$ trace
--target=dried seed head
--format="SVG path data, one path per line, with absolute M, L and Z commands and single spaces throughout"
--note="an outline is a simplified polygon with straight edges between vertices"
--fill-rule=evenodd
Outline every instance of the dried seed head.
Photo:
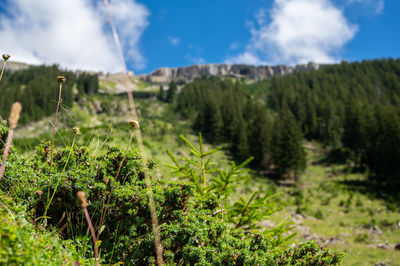
M 57 78 L 58 82 L 62 83 L 66 82 L 66 78 L 63 76 L 57 76 Z
M 80 135 L 81 135 L 80 129 L 78 127 L 74 127 L 73 130 L 74 133 L 79 136 Z
M 81 191 L 78 191 L 77 193 L 77 197 L 78 197 L 81 203 L 81 207 L 84 208 L 88 207 L 87 206 L 87 202 L 85 192 Z
M 132 120 L 128 122 L 129 124 L 130 125 L 131 125 L 133 129 L 139 129 L 140 128 L 139 123 L 139 122 L 135 120 Z
M 18 121 L 20 117 L 20 113 L 22 109 L 22 105 L 18 102 L 14 102 L 11 108 L 11 112 L 9 118 L 9 122 L 11 130 L 12 129 L 16 128 Z
M 2 56 L 5 62 L 6 61 L 10 58 L 10 55 L 6 54 L 3 54 Z
M 44 194 L 43 193 L 41 190 L 38 190 L 34 193 L 40 197 Z

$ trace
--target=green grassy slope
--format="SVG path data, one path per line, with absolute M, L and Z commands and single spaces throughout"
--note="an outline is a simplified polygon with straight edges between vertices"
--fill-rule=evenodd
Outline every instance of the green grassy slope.
M 284 208 L 262 224 L 268 227 L 287 217 L 295 221 L 296 239 L 314 239 L 323 245 L 346 251 L 348 255 L 343 261 L 343 265 L 371 265 L 382 262 L 388 265 L 399 265 L 400 251 L 396 251 L 392 245 L 400 241 L 400 212 L 380 199 L 370 197 L 361 191 L 356 191 L 346 184 L 357 183 L 366 179 L 364 175 L 348 173 L 345 165 L 325 165 L 320 162 L 324 155 L 325 150 L 315 143 L 306 143 L 309 165 L 296 188 L 294 185 L 278 186 L 254 171 L 250 172 L 252 176 L 239 190 L 238 196 L 248 197 L 254 188 L 275 188 L 279 195 L 278 199 Z M 79 126 L 83 135 L 76 139 L 76 143 L 88 146 L 91 151 L 98 153 L 105 150 L 108 145 L 126 146 L 131 132 L 127 123 L 130 119 L 128 104 L 125 95 L 101 94 L 82 99 L 80 103 L 71 109 L 63 109 L 59 116 L 58 131 L 56 137 L 56 145 L 63 146 L 73 142 L 72 127 Z M 161 163 L 155 173 L 156 177 L 167 176 L 170 171 L 165 165 L 172 163 L 164 150 L 170 149 L 174 155 L 186 155 L 191 153 L 179 138 L 180 133 L 186 136 L 193 142 L 197 141 L 196 133 L 191 130 L 190 121 L 183 121 L 169 108 L 168 104 L 159 102 L 154 98 L 136 99 L 137 106 L 143 132 L 146 157 L 157 159 Z M 18 128 L 14 145 L 29 156 L 34 146 L 45 140 L 51 140 L 51 116 L 41 121 Z M 222 149 L 213 156 L 221 167 L 229 163 L 229 156 Z M 376 247 L 385 243 L 384 248 Z M 214 147 L 206 145 L 207 150 Z

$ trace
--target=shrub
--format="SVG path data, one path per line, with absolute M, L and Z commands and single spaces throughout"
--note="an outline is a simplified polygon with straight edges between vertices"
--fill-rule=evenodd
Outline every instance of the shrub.
M 32 221 L 37 213 L 37 225 L 51 231 L 58 230 L 63 239 L 67 239 L 64 245 L 73 243 L 85 257 L 89 258 L 93 256 L 91 249 L 88 229 L 76 195 L 76 191 L 85 191 L 88 202 L 88 210 L 99 239 L 101 263 L 117 263 L 122 262 L 138 265 L 155 264 L 156 256 L 146 186 L 144 178 L 146 169 L 156 166 L 153 161 L 144 166 L 139 152 L 134 147 L 126 153 L 116 147 L 110 147 L 106 153 L 98 156 L 92 155 L 86 148 L 73 145 L 57 150 L 54 156 L 52 170 L 50 174 L 49 158 L 50 146 L 48 142 L 44 142 L 36 148 L 35 156 L 28 159 L 16 153 L 12 154 L 0 188 L 28 211 L 25 216 Z M 256 231 L 254 215 L 264 217 L 267 212 L 259 212 L 261 202 L 267 202 L 265 197 L 254 196 L 253 201 L 249 200 L 246 204 L 252 207 L 245 211 L 246 222 L 237 222 L 233 228 L 229 221 L 237 221 L 234 208 L 228 221 L 221 209 L 226 206 L 224 202 L 226 193 L 231 188 L 222 190 L 209 190 L 205 193 L 199 193 L 194 183 L 178 182 L 170 182 L 163 186 L 159 181 L 151 180 L 155 203 L 156 213 L 160 226 L 160 234 L 164 249 L 164 260 L 167 265 L 183 264 L 196 265 L 285 265 L 295 263 L 294 257 L 304 261 L 304 266 L 309 261 L 319 265 L 337 264 L 341 258 L 341 253 L 333 252 L 310 243 L 302 244 L 293 248 L 287 248 L 282 234 L 285 230 L 285 222 L 272 230 L 262 232 Z M 53 254 L 54 259 L 61 259 L 61 254 Z M 106 214 L 102 223 L 102 213 Z M 241 168 L 233 163 L 232 167 Z M 232 178 L 239 178 L 237 173 Z

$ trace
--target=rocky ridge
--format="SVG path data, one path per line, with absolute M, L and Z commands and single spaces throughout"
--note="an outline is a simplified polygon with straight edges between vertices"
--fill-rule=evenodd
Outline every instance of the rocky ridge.
M 230 76 L 238 78 L 243 78 L 257 81 L 270 78 L 274 76 L 282 76 L 296 72 L 317 70 L 322 66 L 312 62 L 311 63 L 292 66 L 279 65 L 275 66 L 258 66 L 242 64 L 214 64 L 194 65 L 186 67 L 170 68 L 164 67 L 158 69 L 147 75 L 146 74 L 138 75 L 139 79 L 146 82 L 163 83 L 168 83 L 172 81 L 177 82 L 181 81 L 190 82 L 197 78 L 204 76 Z

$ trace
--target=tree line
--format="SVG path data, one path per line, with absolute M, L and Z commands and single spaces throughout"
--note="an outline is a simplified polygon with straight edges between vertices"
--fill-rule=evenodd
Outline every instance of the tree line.
M 67 82 L 63 85 L 62 96 L 62 104 L 68 107 L 72 107 L 74 100 L 78 100 L 82 95 L 96 93 L 99 87 L 98 75 L 85 73 L 77 74 L 71 71 L 67 71 L 60 69 L 57 65 L 47 66 L 32 66 L 27 69 L 9 72 L 4 76 L 0 85 L 0 117 L 7 118 L 10 110 L 11 104 L 16 101 L 20 102 L 24 108 L 21 114 L 21 122 L 23 123 L 38 120 L 55 112 L 55 107 L 57 103 L 58 95 L 58 85 L 56 77 L 61 74 L 67 78 Z
M 295 176 L 304 169 L 306 165 L 304 149 L 301 144 L 302 134 L 300 127 L 288 106 L 277 112 L 273 112 L 247 94 L 238 81 L 230 80 L 223 80 L 213 77 L 207 77 L 186 85 L 176 99 L 176 109 L 186 118 L 194 120 L 193 128 L 201 132 L 212 144 L 227 143 L 234 158 L 238 161 L 243 161 L 252 156 L 254 157 L 251 166 L 260 169 L 273 169 L 282 174 L 290 174 Z
M 250 85 L 245 85 L 233 80 L 225 80 L 209 77 L 200 79 L 186 85 L 176 97 L 176 108 L 183 116 L 194 120 L 193 128 L 202 132 L 211 143 L 228 143 L 233 156 L 238 160 L 242 160 L 249 156 L 254 156 L 253 167 L 261 169 L 275 169 L 282 173 L 301 171 L 305 166 L 305 157 L 301 142 L 303 138 L 320 142 L 330 148 L 339 150 L 360 169 L 367 170 L 380 182 L 391 183 L 400 181 L 400 142 L 400 59 L 383 59 L 350 63 L 344 61 L 340 64 L 323 66 L 320 70 L 296 73 L 282 77 L 275 77 L 268 81 L 264 81 Z

